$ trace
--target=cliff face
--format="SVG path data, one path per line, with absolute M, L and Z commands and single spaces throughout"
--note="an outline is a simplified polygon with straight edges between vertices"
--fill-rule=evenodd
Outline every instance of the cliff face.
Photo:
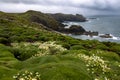
M 55 14 L 48 14 L 50 15 L 55 19 L 60 22 L 69 21 L 75 21 L 82 22 L 86 21 L 86 18 L 83 16 L 79 14 L 74 15 L 70 14 L 67 14 L 57 13 Z
M 74 26 L 74 30 L 73 27 L 73 26 L 69 29 L 64 29 L 64 24 L 63 26 L 62 22 L 67 21 L 86 21 L 85 17 L 83 17 L 83 16 L 78 14 L 74 15 L 70 14 L 60 14 L 62 13 L 54 14 L 47 14 L 40 12 L 30 10 L 26 12 L 21 14 L 17 14 L 24 18 L 27 18 L 29 20 L 27 21 L 33 22 L 40 23 L 38 24 L 43 24 L 47 28 L 57 31 L 67 33 L 74 33 L 72 34 L 76 33 L 74 34 L 78 33 L 81 34 L 81 29 L 78 29 L 78 26 Z M 83 32 L 83 29 L 82 30 Z
M 85 19 L 82 15 L 76 14 L 77 15 L 67 14 L 60 14 L 62 13 L 56 14 L 46 14 L 41 12 L 30 10 L 24 13 L 13 13 L 15 14 L 11 13 L 5 13 L 1 12 L 0 17 L 1 15 L 1 19 L 3 19 L 2 17 L 6 18 L 5 19 L 5 20 L 12 21 L 19 21 L 20 25 L 22 23 L 27 24 L 32 23 L 36 23 L 40 25 L 42 24 L 43 25 L 42 28 L 49 30 L 54 30 L 60 32 L 75 34 L 80 34 L 84 32 L 84 30 L 82 27 L 74 26 L 70 27 L 72 28 L 66 29 L 65 29 L 63 24 L 61 23 L 64 21 L 85 21 Z M 17 24 L 16 22 L 15 24 Z

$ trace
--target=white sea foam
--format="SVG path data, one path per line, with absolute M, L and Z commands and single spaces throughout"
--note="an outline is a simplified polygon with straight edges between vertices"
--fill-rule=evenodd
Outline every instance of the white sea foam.
M 115 40 L 120 40 L 120 37 L 117 37 L 112 35 L 112 39 Z
M 113 40 L 120 40 L 120 37 L 117 37 L 111 34 L 109 35 L 113 38 L 104 38 L 102 39 Z M 100 38 L 99 36 L 104 35 L 106 34 L 98 34 L 98 36 L 100 39 L 101 37 Z

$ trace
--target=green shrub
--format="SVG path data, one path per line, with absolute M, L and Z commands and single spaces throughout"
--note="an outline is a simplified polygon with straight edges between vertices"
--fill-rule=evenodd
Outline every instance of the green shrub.
M 81 45 L 75 45 L 70 48 L 72 50 L 78 50 L 83 49 L 85 48 Z
M 39 72 L 41 75 L 41 80 L 75 80 L 73 79 L 78 80 L 92 80 L 92 79 L 91 75 L 90 77 L 86 69 L 86 67 L 83 62 L 79 59 L 74 58 L 69 56 L 58 56 L 52 55 L 54 56 L 49 55 L 47 56 L 37 57 L 31 58 L 25 61 L 22 64 L 18 64 L 23 66 L 20 66 L 23 71 L 26 70 L 35 72 Z
M 18 44 L 20 43 L 15 43 L 11 45 L 13 45 L 13 47 L 12 51 L 15 57 L 20 60 L 25 60 L 31 57 L 39 51 L 39 48 L 38 50 L 36 46 L 31 44 L 32 45 L 27 44 L 29 45 L 22 43 Z M 26 45 L 27 45 L 27 46 L 26 47 Z
M 10 45 L 10 41 L 6 38 L 2 38 L 4 37 L 0 38 L 0 43 L 7 45 Z
M 120 55 L 120 45 L 115 45 L 117 46 L 113 46 L 109 48 L 109 50 L 115 52 L 119 55 Z
M 69 50 L 71 46 L 69 45 L 71 44 L 65 43 L 60 44 L 65 48 Z
M 90 55 L 95 54 L 102 57 L 107 60 L 112 61 L 120 61 L 119 59 L 119 55 L 113 52 L 106 51 L 98 49 L 97 50 L 93 50 L 89 51 L 89 54 L 92 54 Z
M 60 45 L 55 44 L 55 42 L 54 42 L 49 41 L 49 42 L 40 43 L 42 42 L 27 43 L 12 43 L 13 48 L 12 52 L 15 56 L 17 59 L 21 60 L 25 60 L 31 57 L 38 56 L 50 55 L 54 55 L 62 52 L 66 50 L 65 48 L 64 48 Z

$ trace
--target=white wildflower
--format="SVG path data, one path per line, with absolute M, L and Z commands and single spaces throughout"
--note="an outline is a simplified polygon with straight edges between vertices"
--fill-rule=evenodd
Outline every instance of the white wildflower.
M 20 75 L 16 75 L 12 77 L 15 79 L 22 80 L 41 80 L 40 75 L 38 72 L 34 73 L 32 72 L 27 71 L 23 72 L 18 74 Z M 25 76 L 23 76 L 24 73 Z
M 89 67 L 87 70 L 88 71 L 90 71 Z
M 96 78 L 95 78 L 94 80 L 100 80 Z
M 91 71 L 92 74 L 95 74 L 99 71 L 104 74 L 104 73 L 109 71 L 110 69 L 106 63 L 106 61 L 105 61 L 101 58 L 100 57 L 93 54 L 92 56 L 88 56 L 83 54 L 78 54 L 78 57 L 83 59 L 87 64 L 86 63 L 86 67 L 88 67 L 88 69 L 86 70 L 90 71 Z M 89 70 L 89 69 L 90 69 L 90 70 Z
M 24 78 L 20 78 L 19 80 L 26 80 Z
M 32 78 L 32 80 L 38 80 L 36 78 Z
M 18 76 L 13 76 L 14 79 L 18 78 L 16 77 Z
M 120 67 L 120 65 L 117 66 Z

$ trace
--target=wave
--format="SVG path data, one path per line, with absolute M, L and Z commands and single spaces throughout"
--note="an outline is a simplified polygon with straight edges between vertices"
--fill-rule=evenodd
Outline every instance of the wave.
M 113 40 L 120 40 L 120 37 L 117 37 L 111 34 Z
M 111 38 L 105 38 L 103 39 L 114 40 L 120 40 L 120 37 L 117 37 L 112 34 L 110 34 Z M 106 34 L 99 34 L 99 36 L 104 35 Z

